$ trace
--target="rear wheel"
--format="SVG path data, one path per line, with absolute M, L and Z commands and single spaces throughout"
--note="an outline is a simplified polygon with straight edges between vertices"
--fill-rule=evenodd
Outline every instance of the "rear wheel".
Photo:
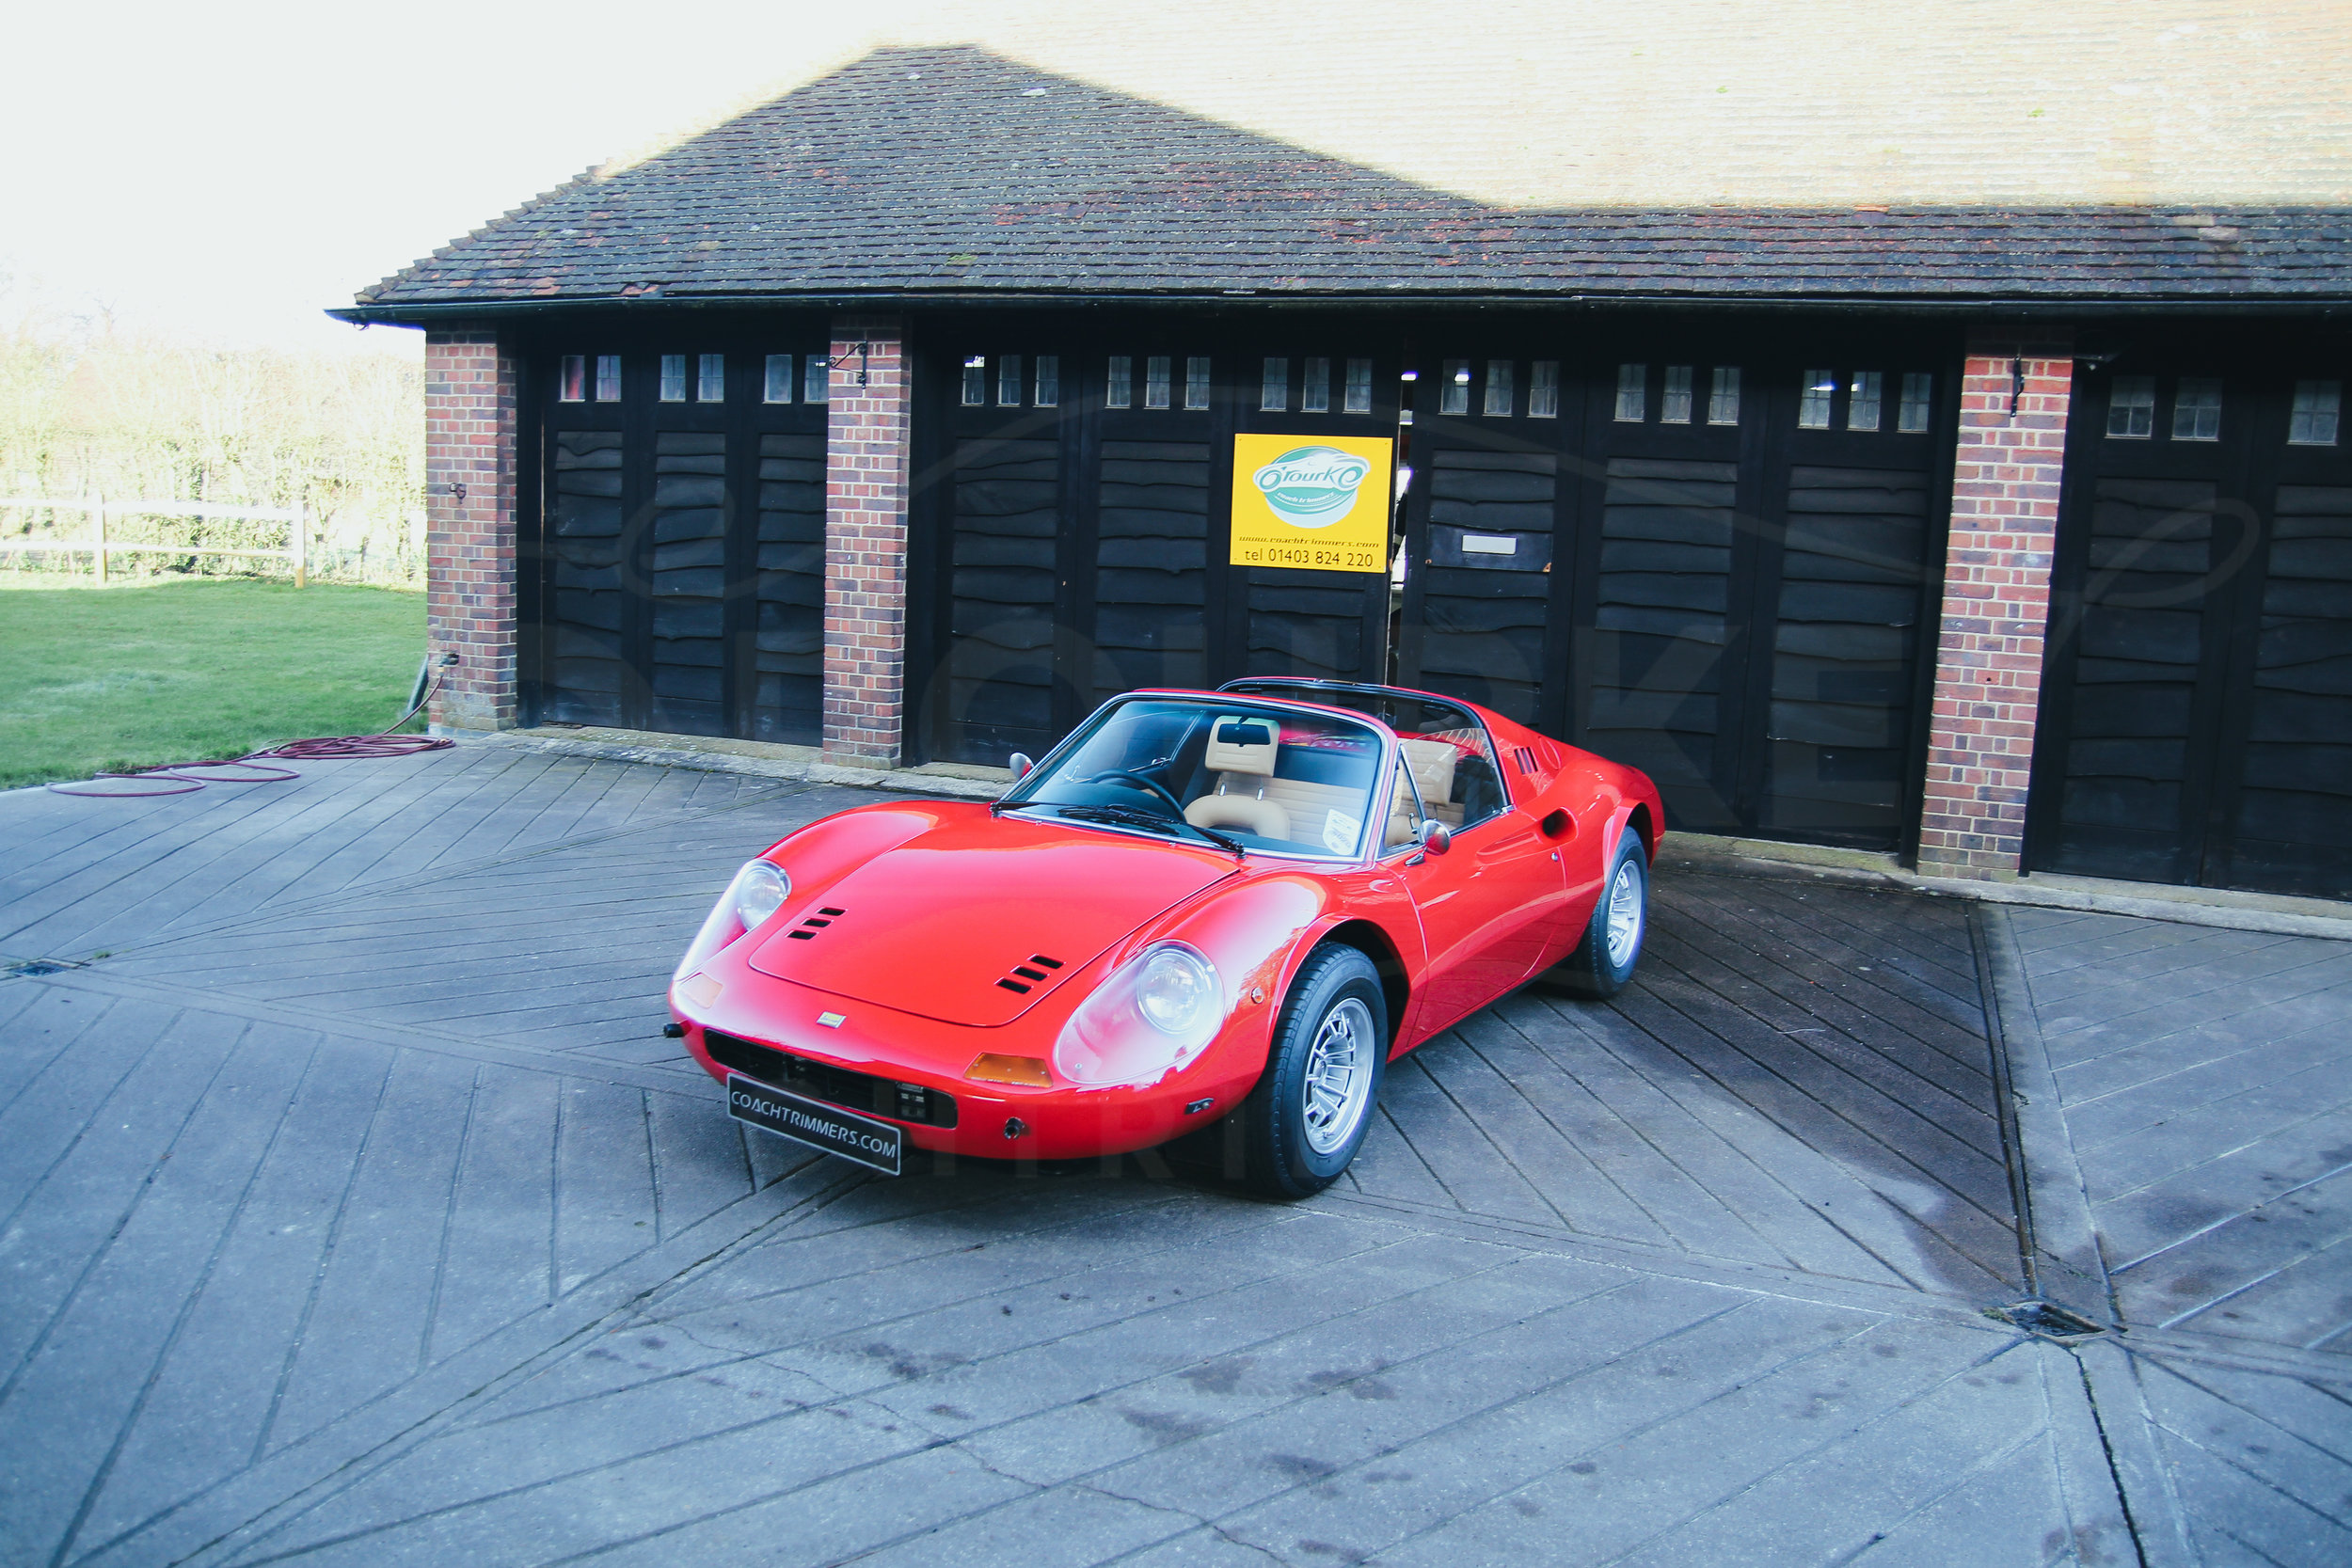
M 1616 994 L 1630 978 L 1638 964 L 1646 928 L 1647 867 L 1638 835 L 1629 830 L 1624 833 L 1590 920 L 1576 950 L 1545 975 L 1574 994 L 1592 1000 L 1605 1000 Z
M 1289 990 L 1263 1076 L 1240 1110 L 1247 1185 L 1266 1196 L 1301 1198 L 1322 1190 L 1348 1167 L 1366 1135 L 1385 1068 L 1389 1034 L 1385 995 L 1375 965 L 1355 947 L 1333 943 L 1311 952 Z

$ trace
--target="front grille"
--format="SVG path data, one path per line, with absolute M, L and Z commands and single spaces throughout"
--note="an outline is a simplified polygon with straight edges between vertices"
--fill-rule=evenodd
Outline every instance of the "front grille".
M 850 1070 L 712 1030 L 705 1030 L 705 1048 L 714 1061 L 738 1072 L 847 1108 L 906 1122 L 950 1128 L 957 1126 L 957 1105 L 952 1095 L 924 1086 Z

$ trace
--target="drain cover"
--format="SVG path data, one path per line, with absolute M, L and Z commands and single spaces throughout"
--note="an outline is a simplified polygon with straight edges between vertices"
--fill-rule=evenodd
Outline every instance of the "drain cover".
M 2081 1338 L 2105 1333 L 2104 1327 L 2064 1307 L 2043 1300 L 2030 1299 L 1985 1309 L 1985 1315 L 2009 1323 L 2025 1332 L 2038 1337 L 2059 1340 Z

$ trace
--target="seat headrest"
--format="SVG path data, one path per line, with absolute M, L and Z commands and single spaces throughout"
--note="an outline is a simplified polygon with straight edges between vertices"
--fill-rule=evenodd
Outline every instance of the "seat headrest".
M 1443 741 L 1407 738 L 1401 740 L 1402 750 L 1424 805 L 1452 804 L 1452 788 L 1460 753 L 1454 746 Z
M 1273 719 L 1223 714 L 1216 719 L 1204 759 L 1205 767 L 1212 771 L 1270 776 L 1274 773 L 1279 732 Z

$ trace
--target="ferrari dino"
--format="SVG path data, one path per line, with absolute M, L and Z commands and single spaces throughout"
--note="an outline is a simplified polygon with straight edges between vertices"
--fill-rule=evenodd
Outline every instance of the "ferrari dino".
M 1110 701 L 1039 763 L 1014 756 L 1015 783 L 993 802 L 911 800 L 855 807 L 799 829 L 742 866 L 691 944 L 669 991 L 675 1026 L 741 1120 L 896 1174 L 909 1147 L 995 1158 L 1057 1159 L 1142 1150 L 1221 1121 L 1238 1145 L 1247 1183 L 1272 1196 L 1304 1196 L 1334 1180 L 1364 1141 L 1387 1062 L 1540 974 L 1595 999 L 1614 993 L 1638 963 L 1662 805 L 1648 778 L 1465 703 L 1395 688 L 1252 678 L 1208 691 L 1140 689 Z

